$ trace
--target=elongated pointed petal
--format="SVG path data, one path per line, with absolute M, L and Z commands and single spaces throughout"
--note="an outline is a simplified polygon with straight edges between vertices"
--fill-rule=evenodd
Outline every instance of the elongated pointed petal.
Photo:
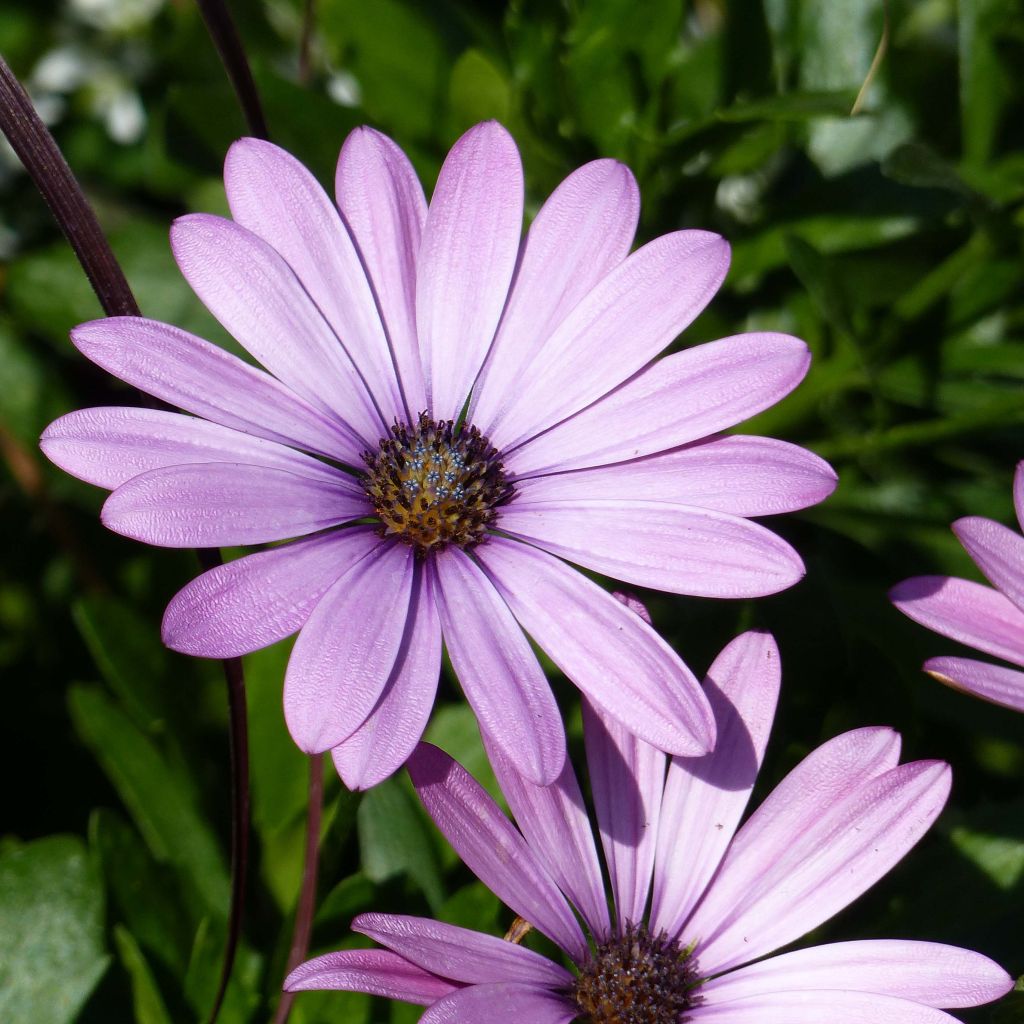
M 407 157 L 393 141 L 371 128 L 358 127 L 349 135 L 341 149 L 335 179 L 337 204 L 359 251 L 374 290 L 389 337 L 406 401 L 413 417 L 427 406 L 416 326 L 415 295 L 418 253 L 427 210 L 423 189 Z
M 237 559 L 203 573 L 175 595 L 164 613 L 161 638 L 169 648 L 191 655 L 215 658 L 237 657 L 276 642 L 301 628 L 324 593 L 357 561 L 366 556 L 379 542 L 369 527 L 357 527 L 322 534 Z
M 302 399 L 275 378 L 202 339 L 169 325 L 139 317 L 113 317 L 81 324 L 71 331 L 71 340 L 86 357 L 115 376 L 141 390 L 186 411 L 255 436 L 317 452 L 357 466 L 365 444 L 347 424 Z
M 771 634 L 750 631 L 736 638 L 716 657 L 703 684 L 715 715 L 719 734 L 714 751 L 699 758 L 673 758 L 668 769 L 657 839 L 657 854 L 650 921 L 653 931 L 677 935 L 716 871 L 746 807 L 761 764 L 775 712 L 781 679 L 778 649 Z
M 1013 499 L 1018 522 L 1022 530 L 1024 530 L 1024 459 L 1016 465 L 1013 483 Z
M 926 661 L 923 666 L 924 671 L 946 685 L 989 701 L 1019 711 L 1024 711 L 1024 672 L 967 658 L 951 657 L 936 657 Z
M 371 394 L 386 423 L 398 418 L 408 420 L 418 410 L 407 410 L 374 296 L 356 248 L 333 202 L 310 172 L 289 153 L 267 141 L 247 137 L 234 143 L 227 153 L 224 175 L 225 189 L 234 220 L 270 244 L 283 257 L 338 338 Z
M 351 567 L 321 599 L 299 634 L 288 665 L 284 685 L 285 720 L 295 742 L 307 753 L 319 753 L 336 746 L 350 736 L 372 712 L 387 682 L 400 649 L 408 615 L 413 572 L 411 547 L 380 540 L 367 556 Z
M 810 354 L 804 342 L 784 334 L 744 334 L 700 345 L 663 358 L 603 398 L 507 455 L 506 466 L 519 476 L 606 465 L 649 455 L 717 434 L 777 403 L 798 385 L 810 366 Z
M 498 1021 L 528 1020 L 531 1024 L 567 1024 L 578 1016 L 578 1007 L 565 996 L 536 986 L 506 983 L 504 984 L 474 985 L 456 992 L 434 1004 L 420 1019 L 420 1024 L 493 1024 Z
M 850 991 L 827 990 L 772 993 L 724 1003 L 698 1007 L 692 1018 L 702 1024 L 763 1024 L 767 1022 L 791 1024 L 821 1024 L 822 1020 L 834 1024 L 877 1024 L 880 1020 L 892 1024 L 960 1024 L 952 1016 L 940 1010 L 887 995 Z
M 903 581 L 890 591 L 890 598 L 897 608 L 915 621 L 945 636 L 987 653 L 1024 666 L 1024 613 L 1004 595 L 985 585 L 957 578 L 937 576 L 922 576 Z
M 429 208 L 419 254 L 416 289 L 417 323 L 429 406 L 435 419 L 454 419 L 459 415 L 491 345 L 506 299 L 517 257 L 522 226 L 523 200 L 522 170 L 516 145 L 504 128 L 492 121 L 472 127 L 452 148 L 443 164 Z
M 520 623 L 570 679 L 598 705 L 635 735 L 661 749 L 672 753 L 699 754 L 713 748 L 715 732 L 713 714 L 693 674 L 649 625 L 600 587 L 558 559 L 533 547 L 495 536 L 478 550 L 477 556 Z
M 417 917 L 371 913 L 359 915 L 352 923 L 352 929 L 373 939 L 405 959 L 429 972 L 463 983 L 478 984 L 509 982 L 552 988 L 567 988 L 572 982 L 573 976 L 559 965 L 523 946 L 461 927 Z
M 313 990 L 339 990 L 360 992 L 427 1006 L 457 990 L 457 986 L 420 969 L 387 950 L 359 949 L 334 952 L 309 960 L 290 973 L 284 983 L 284 990 L 291 992 Z
M 521 402 L 525 391 L 515 383 L 529 368 L 559 324 L 599 281 L 626 258 L 633 240 L 639 212 L 639 191 L 630 169 L 612 159 L 594 160 L 570 174 L 543 204 L 527 234 L 508 303 L 492 349 L 474 393 L 470 419 L 488 436 L 496 419 L 509 417 L 511 404 Z
M 546 677 L 510 609 L 483 572 L 459 548 L 452 548 L 435 557 L 437 603 L 445 641 L 455 671 L 482 728 L 529 780 L 543 786 L 551 783 L 560 776 L 565 759 L 565 738 L 560 714 Z
M 559 945 L 579 964 L 588 947 L 582 932 L 562 894 L 522 837 L 479 784 L 459 765 L 440 749 L 422 742 L 407 764 L 413 783 L 429 814 L 464 862 L 491 891 L 511 909 Z
M 703 985 L 700 992 L 707 1006 L 766 994 L 814 990 L 844 990 L 888 995 L 938 1008 L 973 1007 L 999 998 L 1013 987 L 1013 979 L 989 958 L 973 951 L 939 943 L 901 940 L 868 940 L 823 945 L 790 952 L 725 974 Z
M 992 584 L 1024 612 L 1024 537 L 999 523 L 980 517 L 965 517 L 955 522 L 952 528 L 968 553 Z

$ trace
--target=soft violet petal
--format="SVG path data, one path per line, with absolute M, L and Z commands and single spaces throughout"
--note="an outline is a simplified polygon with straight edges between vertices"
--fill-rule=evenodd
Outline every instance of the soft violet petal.
M 357 127 L 347 138 L 340 152 L 335 179 L 337 204 L 360 253 L 375 294 L 390 341 L 406 401 L 413 416 L 428 407 L 416 331 L 415 295 L 417 258 L 428 207 L 419 180 L 407 157 L 391 139 L 368 127 Z
M 1024 459 L 1016 465 L 1013 483 L 1013 499 L 1018 522 L 1022 530 L 1024 530 Z
M 578 1016 L 578 1007 L 565 995 L 532 985 L 506 983 L 470 986 L 456 992 L 432 1005 L 420 1019 L 420 1024 L 495 1024 L 499 1022 L 522 1021 L 531 1024 L 568 1024 Z
M 376 706 L 361 726 L 345 741 L 332 749 L 332 757 L 338 773 L 349 790 L 366 790 L 386 779 L 405 763 L 422 736 L 434 703 L 441 666 L 442 635 L 429 577 L 422 565 L 416 564 L 408 622 L 390 677 Z
M 794 843 L 847 796 L 858 791 L 870 780 L 897 766 L 900 747 L 899 735 L 887 728 L 864 728 L 838 735 L 810 753 L 781 781 L 735 835 L 715 877 L 693 917 L 685 924 L 686 941 L 712 935 L 734 910 L 763 887 L 785 879 Z M 702 966 L 706 973 L 716 973 L 718 966 L 710 963 Z
M 675 593 L 722 598 L 756 597 L 775 593 L 796 584 L 804 574 L 804 564 L 790 545 L 761 525 L 731 514 L 661 502 L 627 498 L 578 500 L 523 504 L 516 502 L 501 512 L 500 529 L 585 567 L 631 584 Z
M 689 755 L 702 754 L 714 746 L 715 729 L 712 711 L 695 677 L 656 632 L 636 614 L 576 570 L 543 551 L 504 538 L 493 537 L 475 553 L 520 623 L 555 663 L 592 700 L 635 735 L 664 751 Z
M 349 425 L 368 447 L 374 447 L 387 426 L 358 370 L 288 264 L 271 246 L 249 230 L 227 219 L 208 214 L 190 214 L 176 220 L 171 229 L 171 246 L 176 262 L 195 293 L 231 335 L 270 372 L 310 404 Z
M 585 803 L 570 759 L 566 758 L 561 775 L 550 786 L 538 786 L 526 780 L 485 732 L 483 737 L 489 760 L 518 827 L 543 865 L 580 913 L 592 934 L 600 941 L 610 936 L 610 922 L 603 878 Z
M 868 940 L 828 944 L 794 951 L 727 973 L 702 985 L 701 992 L 706 1006 L 774 993 L 835 989 L 888 995 L 937 1008 L 971 1007 L 998 999 L 1013 987 L 1014 979 L 989 958 L 970 950 L 932 942 L 900 940 Z
M 201 338 L 169 325 L 139 317 L 111 317 L 78 325 L 70 332 L 73 343 L 86 357 L 123 381 L 178 408 L 251 435 L 324 454 L 358 466 L 365 444 L 349 426 L 306 402 L 273 377 Z
M 517 402 L 505 406 L 505 414 L 494 421 L 490 436 L 500 448 L 512 448 L 577 412 L 613 390 L 643 368 L 685 329 L 705 307 L 724 280 L 729 261 L 729 246 L 719 235 L 690 229 L 661 236 L 639 249 L 603 278 L 558 326 L 520 377 L 517 387 Z
M 320 472 L 301 476 L 296 471 L 229 463 L 172 466 L 151 470 L 127 481 L 111 493 L 101 510 L 101 522 L 114 532 L 150 544 L 168 547 L 216 547 L 269 542 L 297 537 L 367 515 L 368 503 L 365 494 L 347 475 L 337 471 L 334 479 L 324 480 Z
M 187 464 L 216 463 L 242 463 L 298 472 L 330 481 L 339 478 L 339 472 L 327 465 L 283 445 L 205 420 L 166 411 L 128 407 L 102 407 L 74 411 L 51 423 L 41 436 L 40 447 L 50 460 L 67 472 L 92 484 L 112 489 L 149 470 Z
M 953 523 L 952 529 L 978 567 L 993 585 L 1024 612 L 1024 537 L 1000 523 L 981 517 L 964 517 Z
M 702 344 L 661 359 L 604 398 L 506 455 L 506 467 L 518 477 L 604 465 L 642 457 L 715 435 L 777 403 L 801 382 L 811 362 L 806 343 L 785 334 L 751 333 Z
M 960 1024 L 957 1020 L 944 1011 L 893 996 L 854 991 L 827 990 L 772 993 L 729 1002 L 698 1007 L 690 1018 L 698 1024 L 823 1024 L 878 1024 L 881 1020 L 889 1024 Z
M 506 300 L 519 249 L 523 209 L 523 174 L 517 147 L 508 132 L 495 121 L 474 126 L 457 141 L 444 162 L 429 207 L 418 260 L 416 286 L 417 325 L 429 407 L 436 420 L 457 418 L 491 345 Z
M 716 972 L 751 961 L 802 936 L 851 903 L 893 867 L 917 843 L 943 809 L 951 784 L 951 770 L 944 762 L 920 761 L 899 766 L 873 779 L 829 809 L 799 836 L 794 836 L 782 866 L 783 877 L 769 881 L 765 872 L 753 882 L 744 899 L 718 918 L 713 932 L 707 926 L 711 921 L 702 906 L 687 927 L 700 937 L 699 958 L 703 969 Z M 725 874 L 726 865 L 712 884 L 711 893 Z
M 1024 666 L 1024 613 L 1003 594 L 983 584 L 953 577 L 923 576 L 903 581 L 891 590 L 889 596 L 898 609 L 918 623 L 944 636 L 984 652 Z
M 369 554 L 349 569 L 321 599 L 300 632 L 289 661 L 284 683 L 285 719 L 293 739 L 306 753 L 317 754 L 340 744 L 363 723 L 375 707 L 398 656 L 408 616 L 413 575 L 412 549 L 404 544 L 379 541 Z
M 583 704 L 584 732 L 587 760 L 601 840 L 610 876 L 620 934 L 629 926 L 646 920 L 645 913 L 654 861 L 666 761 L 666 757 L 661 751 L 637 738 L 585 698 Z
M 713 663 L 704 682 L 704 690 L 715 713 L 719 733 L 714 751 L 701 758 L 673 758 L 669 767 L 661 809 L 650 921 L 653 931 L 676 935 L 697 903 L 714 874 L 736 830 L 756 780 L 773 721 L 781 679 L 779 653 L 773 637 L 765 632 L 746 632 L 727 645 Z
M 386 423 L 398 418 L 408 422 L 416 411 L 406 408 L 375 299 L 358 253 L 335 205 L 310 172 L 291 154 L 267 141 L 247 137 L 232 144 L 225 161 L 224 184 L 233 219 L 271 245 L 287 262 L 340 341 L 360 373 Z
M 482 728 L 529 780 L 543 786 L 552 783 L 561 773 L 566 755 L 564 728 L 551 688 L 528 642 L 508 606 L 485 575 L 461 549 L 451 548 L 435 557 L 437 605 L 445 641 L 453 667 Z
M 424 971 L 387 950 L 371 949 L 357 949 L 334 952 L 306 961 L 288 975 L 283 986 L 286 991 L 292 992 L 312 990 L 339 990 L 360 992 L 427 1006 L 458 990 L 458 986 Z
M 578 963 L 586 955 L 587 943 L 577 921 L 557 886 L 523 838 L 486 792 L 466 770 L 441 750 L 427 743 L 421 743 L 406 765 L 414 785 L 428 813 L 467 866 L 508 907 L 556 943 Z
M 516 505 L 573 500 L 606 499 L 639 499 L 706 508 L 744 517 L 769 515 L 803 509 L 824 500 L 834 489 L 838 478 L 830 466 L 816 455 L 796 445 L 773 439 L 740 435 L 720 437 L 635 460 L 598 467 L 516 480 Z
M 507 405 L 522 400 L 522 391 L 516 384 L 557 326 L 585 295 L 629 254 L 639 215 L 639 193 L 634 177 L 627 167 L 608 158 L 590 162 L 570 174 L 546 200 L 532 223 L 524 243 L 509 300 L 492 349 L 474 392 L 469 418 L 486 435 L 497 418 L 508 414 Z
M 191 655 L 215 658 L 235 657 L 262 648 L 295 632 L 303 626 L 320 598 L 355 562 L 364 557 L 380 542 L 370 527 L 355 527 L 321 534 L 240 558 L 205 572 L 183 588 L 170 602 L 163 617 L 162 639 L 170 649 Z
M 924 662 L 923 670 L 944 684 L 993 703 L 1024 712 L 1024 672 L 967 658 L 953 657 L 935 657 Z
M 463 983 L 478 984 L 509 982 L 552 988 L 566 988 L 572 984 L 573 976 L 566 970 L 545 957 L 521 945 L 468 929 L 424 918 L 390 914 L 368 913 L 359 915 L 352 923 L 352 929 L 373 939 L 412 963 L 431 973 Z

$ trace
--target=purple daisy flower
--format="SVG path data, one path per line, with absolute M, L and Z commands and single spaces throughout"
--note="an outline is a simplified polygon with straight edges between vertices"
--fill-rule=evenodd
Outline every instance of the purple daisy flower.
M 1024 668 L 1024 536 L 995 521 L 980 517 L 963 517 L 951 526 L 960 542 L 994 588 L 964 579 L 942 576 L 922 576 L 905 580 L 890 591 L 890 599 L 902 612 L 919 623 L 947 637 Z M 1024 711 L 1024 672 L 974 659 L 955 656 L 929 658 L 923 665 L 924 671 L 946 685 L 1018 711 Z M 1017 464 L 1013 488 L 1014 503 L 1019 525 L 1024 529 L 1024 461 Z
M 435 696 L 443 644 L 483 729 L 533 782 L 550 782 L 560 773 L 566 747 L 558 709 L 526 634 L 598 705 L 642 738 L 676 754 L 700 754 L 714 744 L 714 719 L 695 679 L 668 645 L 568 562 L 638 585 L 699 596 L 746 597 L 773 593 L 798 581 L 804 568 L 791 546 L 747 517 L 790 511 L 821 501 L 836 483 L 828 464 L 792 444 L 719 432 L 777 402 L 803 379 L 810 357 L 802 341 L 776 333 L 744 334 L 653 360 L 704 308 L 726 275 L 729 248 L 718 235 L 688 229 L 662 236 L 630 254 L 640 204 L 635 180 L 622 164 L 600 159 L 572 173 L 544 204 L 522 243 L 523 182 L 518 150 L 505 129 L 491 121 L 467 131 L 447 156 L 429 207 L 408 159 L 393 142 L 371 129 L 356 129 L 342 148 L 337 171 L 337 207 L 301 163 L 270 143 L 245 138 L 228 151 L 224 181 L 234 220 L 194 214 L 175 221 L 170 241 L 181 272 L 211 312 L 267 372 L 175 327 L 143 318 L 110 318 L 81 325 L 71 333 L 77 348 L 112 374 L 194 416 L 135 408 L 89 408 L 60 418 L 43 433 L 42 449 L 62 469 L 111 490 L 102 522 L 124 536 L 169 547 L 275 545 L 199 576 L 170 601 L 163 624 L 164 641 L 175 650 L 210 658 L 242 655 L 299 631 L 284 683 L 285 715 L 294 740 L 308 753 L 330 749 L 349 787 L 371 786 L 403 764 L 422 734 Z
M 596 816 L 614 904 L 610 913 L 597 850 L 579 785 L 568 762 L 556 784 L 545 789 L 528 782 L 492 744 L 489 754 L 519 831 L 462 766 L 432 745 L 421 744 L 407 766 L 425 807 L 466 864 L 506 905 L 565 952 L 572 970 L 514 942 L 427 919 L 364 913 L 352 925 L 387 948 L 334 952 L 300 965 L 285 982 L 287 990 L 344 989 L 380 995 L 426 1006 L 420 1024 L 487 1024 L 517 1020 L 553 1024 L 583 1019 L 592 1024 L 675 1024 L 691 1022 L 830 1024 L 953 1024 L 940 1008 L 974 1006 L 1005 995 L 1014 982 L 998 965 L 978 953 L 938 943 L 895 940 L 853 941 L 809 947 L 758 960 L 821 924 L 861 894 L 905 855 L 938 816 L 949 792 L 950 770 L 942 761 L 899 762 L 899 737 L 887 728 L 866 728 L 843 734 L 815 750 L 786 777 L 737 831 L 766 745 L 779 685 L 778 653 L 771 635 L 754 632 L 736 638 L 715 661 L 704 683 L 718 723 L 718 746 L 702 758 L 667 758 L 585 701 L 585 737 Z

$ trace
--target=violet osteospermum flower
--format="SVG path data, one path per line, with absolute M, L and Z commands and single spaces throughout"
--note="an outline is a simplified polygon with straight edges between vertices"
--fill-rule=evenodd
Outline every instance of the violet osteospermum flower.
M 652 361 L 705 306 L 726 275 L 729 248 L 718 235 L 688 229 L 663 236 L 630 254 L 640 201 L 633 177 L 622 164 L 600 159 L 572 173 L 543 205 L 522 244 L 523 184 L 519 155 L 509 133 L 492 121 L 469 130 L 448 154 L 429 207 L 409 161 L 393 142 L 371 129 L 356 129 L 340 151 L 336 206 L 296 159 L 268 142 L 243 139 L 228 152 L 224 181 L 233 219 L 191 214 L 176 221 L 170 236 L 177 265 L 205 305 L 267 372 L 175 327 L 143 318 L 111 318 L 80 325 L 71 336 L 82 353 L 125 381 L 200 418 L 139 408 L 87 409 L 56 420 L 42 436 L 45 454 L 67 471 L 113 491 L 103 509 L 103 523 L 122 535 L 168 547 L 280 544 L 212 570 L 185 587 L 169 604 L 163 638 L 175 650 L 206 657 L 239 656 L 299 631 L 285 679 L 285 715 L 292 737 L 308 753 L 332 749 L 342 776 L 351 787 L 371 786 L 401 765 L 421 736 L 435 696 L 443 642 L 481 726 L 532 781 L 551 782 L 563 767 L 564 737 L 560 714 L 526 634 L 597 704 L 643 738 L 677 754 L 698 754 L 714 745 L 714 719 L 695 679 L 667 644 L 567 561 L 639 585 L 698 596 L 745 597 L 772 593 L 798 581 L 803 564 L 786 542 L 747 518 L 806 507 L 831 493 L 835 475 L 819 458 L 789 443 L 718 433 L 780 400 L 803 378 L 810 360 L 804 343 L 781 334 L 742 334 Z
M 964 517 L 954 523 L 952 529 L 978 567 L 996 589 L 964 579 L 942 576 L 913 577 L 895 586 L 890 593 L 891 601 L 907 616 L 942 635 L 1024 668 L 1024 537 L 1004 525 L 982 517 Z M 928 659 L 922 668 L 944 684 L 1018 711 L 1024 711 L 1024 672 L 965 657 L 945 656 Z M 1016 467 L 1013 494 L 1019 524 L 1024 530 L 1024 460 Z
M 929 942 L 890 940 L 840 942 L 800 949 L 752 963 L 828 920 L 886 873 L 922 836 L 944 805 L 951 779 L 947 764 L 927 761 L 898 764 L 899 738 L 890 729 L 866 728 L 843 734 L 815 750 L 787 776 L 737 832 L 767 740 L 779 684 L 778 652 L 770 635 L 748 632 L 730 644 L 713 664 L 705 684 L 718 721 L 718 746 L 709 755 L 668 759 L 585 702 L 585 736 L 596 815 L 614 903 L 610 914 L 598 856 L 579 785 L 568 762 L 555 786 L 534 787 L 494 748 L 489 751 L 498 780 L 518 823 L 519 831 L 468 773 L 439 749 L 422 743 L 407 766 L 426 809 L 465 862 L 508 907 L 560 947 L 572 963 L 571 970 L 519 944 L 439 922 L 399 915 L 363 914 L 352 925 L 387 948 L 330 953 L 299 966 L 284 983 L 288 990 L 345 988 L 428 1006 L 420 1024 L 488 1024 L 518 1020 L 535 1024 L 678 1024 L 682 1021 L 737 1024 L 865 1024 L 953 1024 L 940 1007 L 966 1007 L 990 1001 L 1010 990 L 1013 980 L 991 960 L 972 951 Z

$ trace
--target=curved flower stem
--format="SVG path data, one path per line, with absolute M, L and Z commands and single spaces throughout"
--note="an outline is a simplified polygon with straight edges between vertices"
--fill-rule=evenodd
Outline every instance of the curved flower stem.
M 239 101 L 250 132 L 259 139 L 270 139 L 262 108 L 245 51 L 225 0 L 197 0 L 199 9 Z
M 307 957 L 311 937 L 318 869 L 318 850 L 322 813 L 323 781 L 323 755 L 313 755 L 310 759 L 309 794 L 305 854 L 302 885 L 298 902 L 286 972 L 289 973 Z M 285 992 L 280 999 L 273 1020 L 273 1024 L 287 1024 L 295 993 Z

